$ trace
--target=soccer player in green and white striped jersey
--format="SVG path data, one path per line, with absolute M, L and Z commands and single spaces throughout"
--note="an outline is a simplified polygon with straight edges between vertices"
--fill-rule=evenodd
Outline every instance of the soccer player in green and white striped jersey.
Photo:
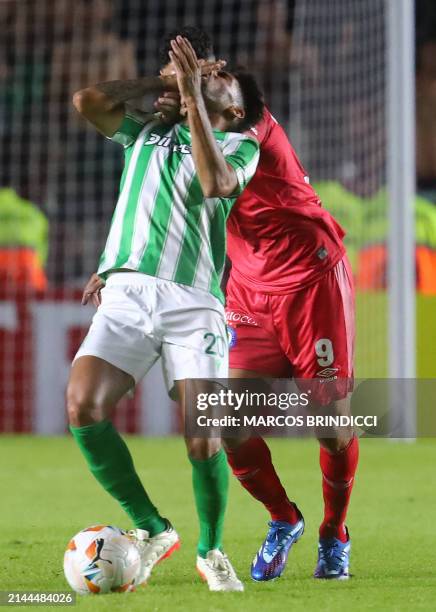
M 122 126 L 111 138 L 126 147 L 126 163 L 121 183 L 121 190 L 105 249 L 101 258 L 98 274 L 103 277 L 115 269 L 128 269 L 207 291 L 223 302 L 220 282 L 225 260 L 225 223 L 233 202 L 232 198 L 219 196 L 213 189 L 205 195 L 191 152 L 193 144 L 189 127 L 180 123 L 169 127 L 154 117 L 144 119 L 132 110 L 126 114 Z M 239 134 L 217 130 L 213 135 L 226 162 L 234 168 L 238 194 L 255 171 L 258 158 L 257 148 L 253 141 Z
M 99 274 L 107 279 L 100 306 L 87 335 L 73 362 L 67 394 L 70 428 L 94 475 L 108 492 L 119 501 L 134 523 L 133 535 L 138 543 L 143 561 L 138 582 L 145 582 L 155 564 L 179 547 L 178 535 L 152 504 L 135 471 L 129 451 L 109 419 L 118 400 L 144 376 L 160 356 L 168 389 L 184 405 L 184 381 L 189 378 L 227 378 L 228 362 L 227 338 L 220 281 L 225 259 L 225 222 L 234 201 L 254 174 L 259 156 L 258 143 L 240 133 L 258 121 L 263 109 L 261 97 L 248 76 L 235 76 L 222 70 L 223 62 L 199 62 L 191 45 L 185 38 L 177 37 L 171 44 L 170 58 L 175 74 L 132 81 L 102 83 L 78 92 L 73 101 L 78 111 L 102 133 L 125 147 L 125 168 L 121 179 L 120 192 L 106 246 L 100 261 Z M 200 535 L 197 564 L 212 590 L 244 590 L 221 546 L 228 477 L 226 458 L 217 439 L 186 439 L 193 470 L 194 495 L 200 522 Z M 154 115 L 137 114 L 126 103 L 130 100 L 161 90 L 179 91 L 186 119 L 172 126 L 165 125 Z

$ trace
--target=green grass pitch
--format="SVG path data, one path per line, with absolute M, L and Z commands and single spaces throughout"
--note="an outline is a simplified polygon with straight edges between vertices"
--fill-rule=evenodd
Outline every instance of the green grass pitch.
M 304 513 L 308 525 L 304 537 L 293 549 L 288 567 L 283 577 L 273 583 L 253 583 L 249 577 L 250 563 L 265 533 L 267 518 L 263 509 L 232 479 L 225 540 L 225 548 L 246 586 L 245 593 L 209 593 L 197 576 L 194 567 L 197 526 L 190 484 L 190 469 L 181 440 L 129 438 L 128 442 L 145 485 L 162 512 L 172 520 L 182 537 L 182 547 L 172 558 L 158 566 L 148 585 L 135 593 L 79 598 L 79 610 L 174 611 L 194 610 L 241 611 L 263 610 L 324 611 L 343 609 L 389 611 L 434 609 L 436 594 L 435 540 L 436 536 L 436 496 L 435 445 L 431 440 L 411 444 L 374 440 L 362 441 L 361 460 L 348 521 L 353 540 L 352 563 L 353 578 L 346 583 L 316 582 L 311 577 L 316 557 L 317 529 L 321 516 L 321 493 L 317 446 L 314 441 L 275 440 L 271 442 L 274 458 L 285 485 Z M 60 590 L 68 588 L 62 573 L 63 552 L 68 539 L 80 529 L 97 522 L 128 526 L 121 509 L 94 482 L 71 438 L 3 437 L 0 444 L 1 476 L 0 589 L 31 590 Z

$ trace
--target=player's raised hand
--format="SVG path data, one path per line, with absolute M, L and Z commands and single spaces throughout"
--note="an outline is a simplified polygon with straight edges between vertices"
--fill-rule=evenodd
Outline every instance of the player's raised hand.
M 103 280 L 95 273 L 93 273 L 87 282 L 84 289 L 81 302 L 84 306 L 91 300 L 94 306 L 98 308 L 101 303 L 101 291 L 105 284 Z
M 190 100 L 196 100 L 201 98 L 201 68 L 195 53 L 189 43 L 185 38 L 178 36 L 176 39 L 171 41 L 171 50 L 169 55 L 175 70 L 179 92 L 180 92 L 182 103 L 186 104 Z
M 166 93 L 173 92 L 179 92 L 177 77 L 177 75 L 174 64 L 172 62 L 173 69 L 167 67 L 163 70 L 160 71 L 160 78 L 163 82 Z M 212 73 L 222 69 L 226 65 L 226 61 L 221 59 L 213 60 L 201 59 L 197 60 L 201 73 L 201 77 L 206 77 Z M 191 46 L 192 51 L 195 57 L 195 53 Z M 188 44 L 190 44 L 188 40 Z
M 203 77 L 207 76 L 212 73 L 220 70 L 225 67 L 227 63 L 226 60 L 219 59 L 217 60 L 211 60 L 199 59 L 198 62 L 200 66 L 202 78 Z
M 182 103 L 186 104 L 191 99 L 195 100 L 201 97 L 201 80 L 213 72 L 222 68 L 225 64 L 223 60 L 213 61 L 199 61 L 193 48 L 189 41 L 179 35 L 176 39 L 171 41 L 172 50 L 168 53 L 174 68 L 179 92 L 181 96 Z
M 163 123 L 172 124 L 180 120 L 181 116 L 180 109 L 181 111 L 181 105 L 180 94 L 175 91 L 170 91 L 166 92 L 163 92 L 154 103 L 154 107 L 158 112 Z

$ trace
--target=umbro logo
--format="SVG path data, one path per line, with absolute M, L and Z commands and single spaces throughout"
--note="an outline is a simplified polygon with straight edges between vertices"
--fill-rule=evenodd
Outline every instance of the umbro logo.
M 322 378 L 330 378 L 334 376 L 339 370 L 341 368 L 333 368 L 327 367 L 316 373 L 316 376 L 318 376 Z

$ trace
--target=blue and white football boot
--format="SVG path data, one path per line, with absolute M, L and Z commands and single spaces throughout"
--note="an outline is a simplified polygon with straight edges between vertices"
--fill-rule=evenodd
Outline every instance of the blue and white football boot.
M 318 562 L 314 573 L 314 577 L 320 579 L 327 579 L 346 580 L 350 577 L 349 570 L 349 561 L 351 546 L 350 538 L 347 530 L 347 542 L 343 543 L 338 538 L 320 538 L 318 546 Z
M 293 545 L 300 539 L 303 534 L 305 525 L 302 514 L 296 523 L 292 524 L 282 521 L 273 521 L 269 522 L 269 528 L 266 538 L 253 561 L 251 568 L 251 576 L 254 581 L 266 581 L 275 579 L 281 576 L 286 566 L 289 553 Z

